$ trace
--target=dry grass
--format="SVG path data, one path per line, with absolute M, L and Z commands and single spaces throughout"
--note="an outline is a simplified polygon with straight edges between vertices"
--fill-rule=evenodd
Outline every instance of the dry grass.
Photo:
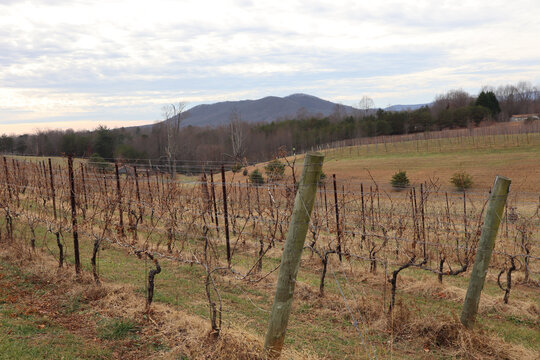
M 83 272 L 76 277 L 72 267 L 58 270 L 56 261 L 46 254 L 35 253 L 31 260 L 20 256 L 19 251 L 11 251 L 1 250 L 0 256 L 5 260 L 20 268 L 36 282 L 54 285 L 56 290 L 44 298 L 48 304 L 36 304 L 32 306 L 54 308 L 61 298 L 73 299 L 78 298 L 90 307 L 84 310 L 84 315 L 78 314 L 75 317 L 79 324 L 72 324 L 71 329 L 79 336 L 93 336 L 88 332 L 76 331 L 90 324 L 94 318 L 117 319 L 129 319 L 140 326 L 140 334 L 144 340 L 159 339 L 166 349 L 149 354 L 137 351 L 129 352 L 122 352 L 118 358 L 127 359 L 157 358 L 170 359 L 228 359 L 247 360 L 264 359 L 262 339 L 242 329 L 231 327 L 222 330 L 218 338 L 213 335 L 207 321 L 165 304 L 154 303 L 150 312 L 145 312 L 145 299 L 136 294 L 132 286 L 107 283 L 97 286 L 89 273 Z M 319 359 L 315 355 L 305 352 L 301 353 L 285 349 L 282 355 L 284 359 Z M 65 319 L 56 319 L 59 324 L 66 325 Z M 21 306 L 28 305 L 21 299 Z
M 513 359 L 530 360 L 537 359 L 537 353 L 519 346 L 507 343 L 478 329 L 470 330 L 466 329 L 456 317 L 434 314 L 428 317 L 418 317 L 415 310 L 398 301 L 395 311 L 392 315 L 380 319 L 376 325 L 383 331 L 391 333 L 391 343 L 398 345 L 403 342 L 421 342 L 424 351 L 428 358 L 433 358 L 437 354 L 446 357 L 465 359 Z
M 397 170 L 406 170 L 412 184 L 418 184 L 431 179 L 439 179 L 442 187 L 452 189 L 450 178 L 457 170 L 463 170 L 473 177 L 473 191 L 483 191 L 491 188 L 495 175 L 505 175 L 513 180 L 512 191 L 529 192 L 540 192 L 538 157 L 540 152 L 540 138 L 537 134 L 531 137 L 530 143 L 524 142 L 519 144 L 503 142 L 486 148 L 475 148 L 474 146 L 445 144 L 440 150 L 437 146 L 425 149 L 424 140 L 420 140 L 420 151 L 416 150 L 414 143 L 397 143 L 396 147 L 403 149 L 398 152 L 393 151 L 395 145 L 389 145 L 386 152 L 383 145 L 379 145 L 377 151 L 374 144 L 368 146 L 372 149 L 366 153 L 366 145 L 347 147 L 342 149 L 323 151 L 325 158 L 323 169 L 326 175 L 336 174 L 338 180 L 370 183 L 372 176 L 381 187 L 389 187 L 390 178 Z M 297 157 L 296 163 L 299 175 L 303 162 L 303 155 Z M 248 168 L 249 173 L 257 167 L 264 175 L 264 164 L 259 164 Z M 234 181 L 244 181 L 244 176 L 236 175 Z M 286 174 L 291 175 L 288 168 Z M 464 143 L 471 142 L 469 138 Z
M 91 332 L 83 331 L 81 324 L 89 324 L 93 318 L 128 319 L 138 323 L 143 341 L 159 341 L 165 348 L 151 353 L 124 349 L 121 358 L 130 359 L 140 358 L 189 359 L 262 359 L 262 338 L 234 325 L 224 328 L 218 338 L 212 335 L 207 321 L 171 306 L 160 303 L 153 303 L 151 313 L 144 313 L 144 299 L 129 285 L 120 285 L 105 282 L 102 286 L 96 286 L 87 272 L 76 278 L 72 268 L 56 270 L 57 263 L 50 255 L 36 253 L 31 261 L 16 252 L 3 250 L 1 256 L 42 282 L 55 285 L 59 289 L 69 289 L 65 294 L 65 298 L 79 298 L 90 307 L 82 314 L 78 314 L 76 318 L 80 325 L 72 328 L 80 336 L 93 336 Z M 424 353 L 417 353 L 418 358 L 429 358 L 441 355 L 467 359 L 535 359 L 535 353 L 520 346 L 507 343 L 495 336 L 478 329 L 471 331 L 464 328 L 456 318 L 435 314 L 428 316 L 399 301 L 391 318 L 381 310 L 381 304 L 365 297 L 361 297 L 353 303 L 349 303 L 355 314 L 360 314 L 369 334 L 390 334 L 389 345 L 396 348 L 410 348 L 423 349 Z M 322 298 L 314 288 L 300 282 L 297 287 L 296 298 L 298 302 L 311 304 L 314 311 L 301 316 L 309 317 L 315 327 L 319 316 L 327 315 L 337 318 L 343 315 L 344 300 L 335 294 L 328 294 Z M 402 291 L 416 295 L 441 297 L 460 302 L 464 296 L 464 290 L 434 281 L 420 282 L 404 276 L 400 285 Z M 516 300 L 506 306 L 499 300 L 484 294 L 479 312 L 491 311 L 494 306 L 502 313 L 538 318 L 538 309 L 534 304 Z M 316 355 L 286 349 L 283 355 L 284 359 L 317 359 Z M 380 278 L 371 274 L 359 275 L 356 281 L 374 284 L 380 283 Z M 47 301 L 54 301 L 54 297 L 47 297 Z M 269 284 L 260 284 L 261 289 Z
M 502 297 L 502 292 L 500 296 L 491 296 L 483 292 L 479 306 L 478 314 L 496 313 L 513 316 L 522 316 L 534 321 L 540 321 L 540 309 L 534 301 L 528 301 L 513 299 L 508 304 L 504 304 Z M 434 279 L 429 279 L 421 281 L 408 280 L 402 281 L 407 278 L 402 279 L 401 290 L 407 293 L 433 298 L 449 300 L 461 304 L 464 300 L 466 294 L 466 290 L 452 285 L 442 284 Z

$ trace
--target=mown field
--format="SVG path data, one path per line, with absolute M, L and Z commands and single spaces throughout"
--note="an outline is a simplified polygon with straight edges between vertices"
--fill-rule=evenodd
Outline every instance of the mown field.
M 322 151 L 326 155 L 323 170 L 328 177 L 335 173 L 337 178 L 345 181 L 371 183 L 373 178 L 382 188 L 389 189 L 391 176 L 399 170 L 405 170 L 412 183 L 417 185 L 430 180 L 437 181 L 442 187 L 450 191 L 454 190 L 450 182 L 451 176 L 457 171 L 463 170 L 471 175 L 474 181 L 472 190 L 484 191 L 490 188 L 496 175 L 504 175 L 512 179 L 512 191 L 540 193 L 540 133 L 514 135 L 510 137 L 502 135 L 496 136 L 473 137 L 447 138 L 432 140 L 422 140 L 383 144 L 384 143 L 339 148 Z M 296 164 L 301 164 L 303 157 L 299 155 Z M 263 166 L 256 166 L 263 172 Z M 250 171 L 256 167 L 248 167 Z
M 537 358 L 540 346 L 539 229 L 538 209 L 540 154 L 540 135 L 529 134 L 518 141 L 498 142 L 492 138 L 423 142 L 330 149 L 325 155 L 326 184 L 320 187 L 308 237 L 300 269 L 283 358 L 358 359 Z M 212 293 L 211 300 L 222 305 L 222 322 L 218 338 L 211 331 L 207 289 L 208 269 L 227 268 L 222 186 L 218 177 L 213 184 L 195 177 L 172 182 L 161 176 L 141 177 L 138 185 L 133 176 L 120 176 L 120 193 L 113 173 L 103 174 L 87 166 L 84 187 L 81 176 L 75 176 L 82 274 L 75 278 L 68 175 L 64 168 L 55 170 L 57 220 L 53 215 L 53 205 L 45 173 L 29 159 L 17 159 L 26 172 L 9 166 L 10 176 L 3 177 L 2 258 L 0 265 L 0 317 L 3 330 L 0 341 L 0 358 L 161 358 L 191 359 L 206 358 L 260 358 L 283 244 L 292 204 L 290 169 L 283 180 L 261 187 L 248 186 L 243 175 L 228 173 L 226 179 L 232 269 L 212 272 L 217 291 Z M 497 173 L 513 179 L 509 203 L 518 216 L 516 221 L 503 221 L 475 329 L 466 331 L 458 320 L 471 268 L 455 276 L 445 274 L 441 283 L 434 271 L 443 257 L 443 273 L 455 270 L 472 259 L 487 193 Z M 521 264 L 515 272 L 509 301 L 506 305 L 496 279 L 500 271 L 508 268 L 509 255 Z M 391 272 L 414 256 L 427 262 L 400 272 L 394 309 L 389 313 Z M 319 255 L 336 249 L 338 224 L 335 219 L 335 194 L 340 215 L 342 258 L 329 253 L 323 295 L 320 290 L 322 265 Z M 415 188 L 415 198 L 408 191 L 394 192 L 388 184 L 391 175 L 399 169 L 406 170 Z M 474 186 L 466 196 L 452 188 L 448 180 L 457 169 L 473 175 Z M 161 271 L 155 278 L 155 296 L 149 312 L 145 307 L 149 271 L 156 267 L 146 253 L 159 260 Z M 66 265 L 59 270 L 56 232 L 61 232 Z M 336 195 L 330 180 L 333 173 L 338 180 Z M 300 175 L 302 159 L 298 156 L 296 174 Z M 66 160 L 58 158 L 55 163 L 63 166 Z M 95 271 L 101 284 L 95 284 Z

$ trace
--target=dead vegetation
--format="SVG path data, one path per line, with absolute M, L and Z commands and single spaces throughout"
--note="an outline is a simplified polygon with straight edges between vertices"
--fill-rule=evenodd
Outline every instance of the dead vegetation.
M 22 163 L 11 167 L 4 179 L 9 186 L 0 194 L 5 220 L 1 228 L 3 241 L 9 246 L 13 262 L 26 271 L 29 266 L 41 266 L 47 280 L 69 290 L 61 295 L 68 299 L 80 299 L 95 318 L 88 328 L 96 335 L 106 319 L 127 319 L 129 327 L 149 343 L 157 342 L 167 349 L 153 354 L 160 357 L 215 358 L 259 358 L 262 347 L 260 336 L 243 327 L 241 309 L 229 316 L 240 318 L 221 322 L 223 306 L 220 294 L 229 291 L 257 290 L 259 299 L 271 299 L 277 266 L 272 264 L 280 255 L 290 218 L 295 186 L 290 178 L 262 188 L 230 180 L 217 186 L 203 177 L 201 182 L 186 184 L 171 181 L 162 174 L 150 175 L 148 170 L 144 180 L 129 175 L 122 177 L 81 167 L 86 183 L 78 179 L 74 182 L 75 197 L 69 189 L 71 181 L 61 167 L 55 173 L 56 193 L 38 185 L 48 179 L 45 165 Z M 311 352 L 311 328 L 318 331 L 319 316 L 329 321 L 324 330 L 327 335 L 352 339 L 345 355 L 354 356 L 362 349 L 359 339 L 363 336 L 371 339 L 369 347 L 378 349 L 381 356 L 414 352 L 475 358 L 534 358 L 526 348 L 503 341 L 493 332 L 467 332 L 448 314 L 435 314 L 414 307 L 416 300 L 440 300 L 460 304 L 466 291 L 452 284 L 452 277 L 466 277 L 479 238 L 486 193 L 444 193 L 434 178 L 418 187 L 398 193 L 386 192 L 375 183 L 365 187 L 360 183 L 342 183 L 327 192 L 321 184 L 318 204 L 313 214 L 309 238 L 311 253 L 306 250 L 302 265 L 308 280 L 314 275 L 320 281 L 317 285 L 299 282 L 296 289 L 297 306 L 308 310 L 295 315 L 305 332 L 298 336 Z M 506 305 L 501 294 L 483 296 L 480 311 L 482 315 L 518 316 L 537 325 L 538 305 L 519 294 L 535 294 L 538 266 L 535 233 L 539 207 L 536 199 L 525 198 L 524 205 L 514 198 L 518 220 L 504 222 L 503 241 L 498 242 L 489 281 L 494 283 L 501 268 L 506 268 L 509 255 L 517 259 L 511 294 L 505 290 Z M 190 281 L 204 283 L 210 311 L 210 322 L 176 307 L 153 301 L 154 283 L 164 276 L 171 264 L 187 264 L 204 270 L 203 279 L 193 275 Z M 100 273 L 100 256 L 110 249 L 122 249 L 117 255 L 139 259 L 140 263 L 152 258 L 156 268 L 145 274 L 147 296 L 145 302 L 133 286 L 107 283 L 107 275 Z M 52 269 L 64 260 L 59 250 L 72 251 L 71 238 L 74 227 L 69 214 L 73 203 L 80 210 L 78 228 L 82 241 L 93 241 L 92 274 L 70 275 L 70 260 L 55 273 Z M 144 358 L 148 353 L 130 353 L 133 342 L 128 339 L 119 356 Z M 421 272 L 439 277 L 439 282 L 408 276 Z M 288 358 L 305 358 L 310 356 L 288 349 Z M 58 250 L 48 236 L 61 233 Z M 331 350 L 321 348 L 325 357 L 340 357 Z M 502 348 L 512 349 L 519 356 L 508 355 Z M 51 257 L 43 257 L 42 251 L 57 257 L 55 265 Z M 520 276 L 529 276 L 529 281 L 521 282 Z M 204 302 L 204 295 L 191 301 Z M 114 272 L 124 271 L 120 266 Z
M 15 304 L 20 314 L 38 313 L 49 318 L 50 326 L 55 325 L 64 327 L 77 336 L 92 342 L 99 342 L 101 346 L 114 348 L 115 359 L 148 359 L 152 358 L 175 359 L 218 359 L 253 360 L 262 359 L 262 339 L 241 329 L 229 327 L 224 329 L 219 337 L 212 336 L 207 321 L 164 304 L 156 303 L 148 312 L 144 301 L 131 286 L 113 284 L 102 281 L 100 285 L 95 284 L 91 274 L 83 271 L 79 276 L 75 276 L 70 269 L 57 269 L 55 260 L 45 254 L 36 253 L 32 259 L 21 259 L 15 252 L 2 250 L 0 256 L 4 262 L 23 270 L 20 280 L 31 283 L 34 289 L 47 287 L 46 294 L 38 297 L 32 295 L 31 291 L 16 291 L 16 284 L 1 283 L 0 298 L 8 294 L 6 301 Z M 136 347 L 133 340 L 113 341 L 99 339 L 99 323 L 123 318 L 136 324 L 138 340 Z M 284 359 L 318 359 L 314 355 L 306 353 L 298 353 L 289 350 L 284 352 Z M 155 351 L 156 347 L 164 350 Z

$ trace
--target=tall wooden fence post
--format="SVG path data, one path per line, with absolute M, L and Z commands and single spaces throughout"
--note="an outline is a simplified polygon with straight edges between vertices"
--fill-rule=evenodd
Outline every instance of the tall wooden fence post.
M 316 192 L 320 178 L 324 156 L 319 153 L 312 153 L 306 155 L 301 179 L 298 188 L 290 224 L 283 252 L 275 296 L 265 342 L 265 353 L 272 358 L 279 358 L 284 340 L 291 308 L 294 290 L 301 257 L 315 199 Z
M 81 269 L 80 260 L 79 250 L 78 231 L 77 220 L 75 194 L 74 172 L 73 169 L 73 160 L 71 154 L 68 157 L 68 166 L 70 186 L 70 198 L 71 208 L 72 226 L 72 230 L 74 246 L 75 266 L 76 274 L 78 275 Z
M 479 303 L 481 292 L 483 288 L 496 238 L 498 230 L 502 217 L 511 182 L 511 180 L 502 176 L 497 176 L 493 188 L 489 202 L 473 268 L 470 279 L 461 315 L 461 322 L 465 327 L 470 328 L 473 326 Z

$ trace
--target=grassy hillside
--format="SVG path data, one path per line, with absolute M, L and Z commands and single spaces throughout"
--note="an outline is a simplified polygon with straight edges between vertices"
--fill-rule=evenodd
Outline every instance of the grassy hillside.
M 506 136 L 485 136 L 412 141 L 383 144 L 385 143 L 346 147 L 321 151 L 326 155 L 323 170 L 328 177 L 335 173 L 339 180 L 354 183 L 371 183 L 371 177 L 382 187 L 390 188 L 389 182 L 392 175 L 399 170 L 405 170 L 413 185 L 432 180 L 437 182 L 443 188 L 453 189 L 449 179 L 457 171 L 463 170 L 473 177 L 473 191 L 486 191 L 492 186 L 495 175 L 503 175 L 512 179 L 512 192 L 540 192 L 540 133 Z M 299 156 L 296 163 L 299 171 L 303 160 L 303 156 Z M 263 171 L 263 164 L 257 167 Z M 256 167 L 249 167 L 249 171 Z

